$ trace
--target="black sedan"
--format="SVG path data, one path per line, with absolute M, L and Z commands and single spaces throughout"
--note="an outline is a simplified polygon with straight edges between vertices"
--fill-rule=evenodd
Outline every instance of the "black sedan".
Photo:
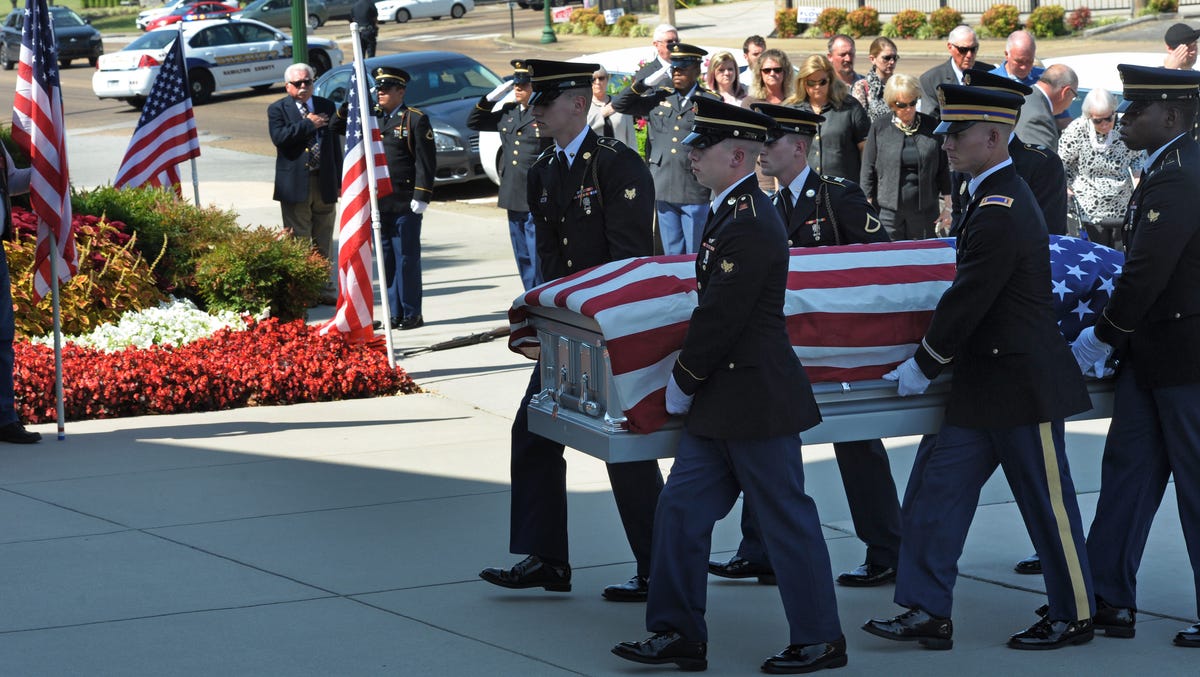
M 86 59 L 91 67 L 95 67 L 100 55 L 104 53 L 102 40 L 100 32 L 72 10 L 61 6 L 49 6 L 58 46 L 60 67 L 67 68 L 73 60 Z M 2 44 L 0 44 L 0 67 L 6 70 L 12 70 L 19 60 L 24 9 L 11 11 L 3 23 Z
M 501 83 L 501 78 L 477 61 L 462 54 L 439 51 L 417 51 L 366 58 L 365 65 L 368 75 L 378 67 L 402 68 L 412 76 L 405 95 L 405 104 L 418 108 L 428 115 L 434 132 L 437 157 L 436 185 L 466 182 L 487 177 L 480 162 L 477 132 L 469 129 L 466 124 L 467 116 L 480 98 Z M 331 70 L 318 79 L 315 85 L 315 94 L 331 99 L 338 107 L 347 98 L 353 64 L 346 64 Z

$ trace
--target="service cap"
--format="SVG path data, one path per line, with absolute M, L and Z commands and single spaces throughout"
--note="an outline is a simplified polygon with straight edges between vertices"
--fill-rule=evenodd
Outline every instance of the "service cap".
M 409 73 L 402 69 L 391 67 L 379 67 L 373 70 L 372 75 L 377 87 L 395 86 L 406 87 L 410 79 Z
M 707 148 L 727 139 L 740 139 L 761 142 L 766 140 L 768 130 L 775 125 L 774 121 L 766 115 L 744 108 L 726 103 L 720 100 L 703 97 L 695 100 L 695 109 L 692 132 L 683 139 L 683 143 L 699 149 Z
M 548 105 L 565 92 L 573 89 L 586 88 L 590 90 L 593 73 L 600 68 L 599 64 L 530 59 L 523 62 L 531 74 L 532 92 L 529 105 Z
M 1157 101 L 1190 99 L 1200 97 L 1200 72 L 1192 70 L 1171 69 L 1159 67 L 1150 67 L 1127 64 L 1118 64 L 1118 68 L 1123 84 L 1123 97 L 1130 101 Z
M 685 67 L 695 64 L 699 64 L 708 53 L 706 50 L 692 45 L 677 42 L 673 42 L 670 47 L 670 52 L 669 56 L 672 67 Z
M 988 71 L 972 68 L 963 72 L 962 84 L 967 86 L 978 87 L 999 91 L 1009 91 L 1026 97 L 1033 92 L 1032 88 L 1025 84 L 1007 77 L 995 74 Z
M 938 99 L 941 112 L 941 122 L 936 129 L 935 133 L 946 134 L 958 133 L 978 122 L 989 122 L 1010 125 L 1015 125 L 1021 107 L 1025 101 L 1023 97 L 1010 90 L 993 89 L 986 87 L 943 84 L 938 86 Z
M 520 59 L 516 59 L 511 61 L 513 68 L 513 82 L 516 84 L 525 84 L 531 82 L 531 72 L 527 65 L 527 61 Z
M 753 103 L 750 109 L 768 116 L 772 119 L 774 125 L 768 134 L 768 140 L 773 140 L 781 137 L 785 134 L 791 133 L 809 136 L 814 136 L 817 132 L 820 124 L 826 120 L 823 116 L 793 107 L 763 103 Z

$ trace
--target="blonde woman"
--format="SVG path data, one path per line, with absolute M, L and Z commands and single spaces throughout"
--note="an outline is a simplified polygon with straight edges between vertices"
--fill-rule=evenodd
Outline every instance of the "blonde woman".
M 819 174 L 856 180 L 861 174 L 861 152 L 870 128 L 870 121 L 863 107 L 850 95 L 848 86 L 835 75 L 831 62 L 824 55 L 816 54 L 805 59 L 795 80 L 795 93 L 783 103 L 821 115 L 825 118 L 808 152 L 808 165 Z
M 788 56 L 782 50 L 768 49 L 762 54 L 754 65 L 749 94 L 743 101 L 741 105 L 748 108 L 752 103 L 761 103 L 782 104 L 792 93 L 793 82 L 791 76 L 793 68 Z
M 747 88 L 739 80 L 739 68 L 735 58 L 731 52 L 724 51 L 717 53 L 710 58 L 705 76 L 705 83 L 707 88 L 720 96 L 727 103 L 739 106 L 748 94 Z

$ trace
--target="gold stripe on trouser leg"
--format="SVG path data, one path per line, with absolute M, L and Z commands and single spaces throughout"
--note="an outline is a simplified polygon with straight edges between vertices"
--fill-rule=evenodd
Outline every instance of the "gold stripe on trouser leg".
M 1078 553 L 1074 543 L 1069 520 L 1063 498 L 1061 480 L 1051 424 L 1047 422 L 1039 424 L 1040 438 L 1050 502 L 1074 595 L 1077 614 L 1076 620 L 1083 620 L 1090 617 L 1090 606 Z

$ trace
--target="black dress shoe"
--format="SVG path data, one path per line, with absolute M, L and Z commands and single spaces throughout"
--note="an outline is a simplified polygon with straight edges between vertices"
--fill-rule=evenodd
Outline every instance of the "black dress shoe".
M 1181 647 L 1200 648 L 1200 623 L 1196 623 L 1177 633 L 1174 639 L 1174 644 Z
M 1011 636 L 1007 643 L 1010 648 L 1028 650 L 1042 650 L 1057 649 L 1065 646 L 1083 644 L 1091 641 L 1095 635 L 1091 618 L 1080 621 L 1058 621 L 1042 618 L 1026 630 Z
M 792 674 L 807 673 L 826 668 L 836 668 L 846 666 L 848 661 L 845 638 L 843 637 L 835 641 L 804 645 L 789 645 L 786 649 L 765 661 L 760 667 L 763 672 L 771 674 Z
M 378 320 L 374 320 L 376 321 L 373 321 L 372 326 L 373 330 L 377 330 L 381 329 L 383 325 L 382 321 Z
M 1019 574 L 1032 575 L 1040 575 L 1043 573 L 1039 555 L 1035 553 L 1029 557 L 1019 561 L 1014 567 L 1014 571 Z
M 896 581 L 896 570 L 892 567 L 869 563 L 865 563 L 850 571 L 840 574 L 836 580 L 839 584 L 850 587 L 873 587 Z
M 561 592 L 571 592 L 571 570 L 569 564 L 552 565 L 535 555 L 531 555 L 510 569 L 487 568 L 480 572 L 480 578 L 492 584 L 507 588 L 518 589 L 541 587 L 546 591 Z
M 871 634 L 884 638 L 899 641 L 915 641 L 927 648 L 935 650 L 947 650 L 952 648 L 953 625 L 950 618 L 937 618 L 920 609 L 910 609 L 909 611 L 890 619 L 872 619 L 862 626 L 862 629 Z
M 400 329 L 402 322 L 402 318 L 389 318 L 389 327 L 392 329 Z
M 421 327 L 424 324 L 422 315 L 412 316 L 406 317 L 400 322 L 399 329 L 404 330 L 409 330 Z
M 604 588 L 602 596 L 609 601 L 624 602 L 646 602 L 648 594 L 648 580 L 645 576 L 635 575 L 626 583 L 610 585 Z
M 706 643 L 687 640 L 676 632 L 663 632 L 638 642 L 621 642 L 612 648 L 612 653 L 627 660 L 645 664 L 662 664 L 673 663 L 685 671 L 702 671 L 707 669 L 706 650 Z
M 31 444 L 39 442 L 43 437 L 39 433 L 26 430 L 20 421 L 16 421 L 0 426 L 0 442 L 4 442 L 14 444 Z
M 729 560 L 723 563 L 710 560 L 708 564 L 709 573 L 723 578 L 738 579 L 757 577 L 759 583 L 767 585 L 776 585 L 776 577 L 771 566 L 753 562 L 735 555 Z
M 1134 638 L 1135 632 L 1136 610 L 1131 608 L 1118 607 L 1110 605 L 1098 597 L 1096 600 L 1097 610 L 1092 620 L 1096 631 L 1102 631 L 1107 637 L 1122 638 Z

